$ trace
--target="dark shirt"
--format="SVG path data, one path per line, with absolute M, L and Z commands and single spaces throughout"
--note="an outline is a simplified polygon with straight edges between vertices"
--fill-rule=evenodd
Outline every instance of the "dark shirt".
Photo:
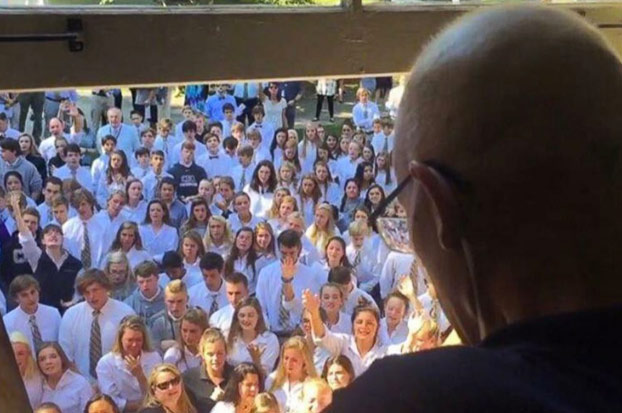
M 210 397 L 216 386 L 210 379 L 205 370 L 205 368 L 202 363 L 200 366 L 186 370 L 183 374 L 183 382 L 191 402 L 196 408 L 198 413 L 209 413 L 216 403 Z M 224 380 L 219 387 L 224 389 L 232 373 L 233 369 L 229 364 L 225 364 L 224 375 Z
M 183 199 L 197 194 L 199 183 L 202 179 L 206 179 L 207 177 L 205 170 L 194 162 L 189 166 L 185 166 L 179 163 L 177 163 L 169 169 L 168 173 L 172 175 L 175 180 L 177 188 L 177 196 Z
M 301 82 L 282 82 L 280 86 L 282 93 L 282 95 L 286 100 L 288 102 L 294 99 L 297 95 L 301 93 Z
M 62 315 L 67 308 L 60 305 L 61 300 L 65 301 L 69 301 L 73 298 L 75 281 L 78 273 L 82 268 L 81 261 L 69 254 L 59 269 L 43 248 L 34 276 L 38 281 L 40 285 L 40 303 L 56 307 Z
M 18 237 L 18 231 L 14 231 L 9 240 L 2 245 L 2 261 L 0 267 L 0 279 L 2 282 L 2 287 L 6 293 L 10 284 L 15 277 L 19 275 L 32 275 L 33 271 L 31 267 L 23 253 L 22 247 Z M 40 248 L 41 233 L 38 229 L 35 239 Z
M 168 411 L 162 406 L 156 406 L 154 407 L 144 407 L 138 410 L 138 413 L 168 413 Z
M 25 157 L 27 161 L 31 162 L 34 165 L 41 176 L 43 184 L 45 182 L 47 178 L 47 166 L 44 159 L 40 156 L 33 155 L 28 153 Z
M 491 335 L 479 345 L 472 347 L 462 346 L 446 347 L 403 356 L 393 356 L 377 361 L 345 391 L 335 395 L 333 403 L 326 413 L 432 412 L 622 412 L 622 351 L 622 337 L 617 329 L 622 323 L 622 307 L 614 308 L 553 316 L 514 324 Z

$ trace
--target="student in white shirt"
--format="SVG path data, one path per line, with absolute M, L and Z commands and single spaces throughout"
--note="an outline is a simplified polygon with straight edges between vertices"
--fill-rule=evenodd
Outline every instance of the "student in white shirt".
M 205 137 L 205 143 L 207 150 L 204 154 L 196 157 L 196 163 L 205 169 L 208 178 L 212 178 L 216 176 L 225 176 L 230 175 L 231 169 L 234 166 L 228 156 L 221 151 L 220 138 L 215 134 L 207 134 Z
M 121 251 L 126 255 L 132 269 L 142 262 L 151 259 L 151 255 L 143 248 L 138 225 L 134 222 L 126 221 L 120 225 L 116 233 L 116 236 L 111 245 L 109 252 L 110 253 Z M 99 266 L 103 268 L 106 256 L 104 256 L 104 260 Z
M 296 174 L 299 174 L 303 172 L 300 161 L 298 153 L 298 136 L 295 130 L 288 130 L 288 137 L 283 149 L 282 156 L 274 159 L 274 165 L 276 170 L 279 170 L 282 164 L 286 162 L 292 163 L 295 167 Z
M 258 163 L 250 183 L 244 190 L 244 191 L 248 193 L 251 199 L 251 209 L 253 214 L 261 218 L 265 217 L 271 205 L 273 195 L 276 188 L 276 184 L 277 180 L 274 168 L 271 162 L 267 160 L 265 160 Z
M 143 178 L 151 171 L 150 164 L 150 150 L 144 147 L 140 147 L 134 154 L 136 165 L 131 168 L 130 172 L 132 176 L 139 180 Z
M 365 221 L 355 218 L 355 220 L 350 224 L 348 233 L 350 241 L 346 248 L 346 253 L 348 260 L 352 265 L 360 288 L 369 293 L 378 285 L 381 267 L 377 260 L 377 254 L 372 240 L 367 238 L 369 233 L 372 232 Z
M 102 260 L 106 252 L 105 245 L 106 234 L 107 228 L 101 226 L 100 221 L 94 216 L 95 200 L 91 192 L 85 189 L 79 189 L 73 192 L 71 201 L 78 213 L 78 216 L 71 218 L 62 225 L 65 247 L 73 256 L 81 260 L 85 269 L 96 267 Z M 88 240 L 88 246 L 85 245 Z
M 254 406 L 255 398 L 263 389 L 262 377 L 264 377 L 255 364 L 245 362 L 236 366 L 230 376 L 221 401 L 217 402 L 210 413 L 226 413 L 249 412 L 254 411 L 253 406 Z
M 233 272 L 225 277 L 225 287 L 227 298 L 229 304 L 212 314 L 209 319 L 210 326 L 215 327 L 222 331 L 224 336 L 227 337 L 231 326 L 235 309 L 238 303 L 239 303 L 249 296 L 248 287 L 248 279 L 244 274 L 237 272 Z
M 249 227 L 242 227 L 236 234 L 232 248 L 225 262 L 224 271 L 225 276 L 237 272 L 244 274 L 248 279 L 248 287 L 250 295 L 255 293 L 258 276 L 261 270 L 269 261 L 264 259 L 258 255 L 254 248 L 254 231 Z
M 294 164 L 288 161 L 283 161 L 277 170 L 278 179 L 277 186 L 281 188 L 287 188 L 291 194 L 297 194 L 298 183 L 297 176 L 297 172 Z
M 349 334 L 352 330 L 352 325 L 350 316 L 341 311 L 344 305 L 343 292 L 339 284 L 327 283 L 321 287 L 319 295 L 321 308 L 326 312 L 325 326 L 331 331 L 337 333 Z
M 194 144 L 195 150 L 194 155 L 194 159 L 199 159 L 208 152 L 208 151 L 205 145 L 196 139 L 197 128 L 195 122 L 191 120 L 187 120 L 182 123 L 182 131 L 184 139 L 173 147 L 173 151 L 169 155 L 168 160 L 168 165 L 172 166 L 179 162 L 183 143 L 186 142 Z
M 201 308 L 210 316 L 219 309 L 228 304 L 225 287 L 225 283 L 222 277 L 224 266 L 224 260 L 218 253 L 208 252 L 201 258 L 200 267 L 204 281 L 190 288 L 188 292 L 190 305 Z
M 164 170 L 165 160 L 164 152 L 160 150 L 155 150 L 151 152 L 150 162 L 151 170 L 141 180 L 143 184 L 143 194 L 146 201 L 149 201 L 156 198 L 159 184 L 163 178 L 167 177 L 172 178 L 172 176 Z
M 162 362 L 161 356 L 152 349 L 148 330 L 141 318 L 137 316 L 131 316 L 124 319 L 118 327 L 113 348 L 99 360 L 96 368 L 98 385 L 102 393 L 110 395 L 122 411 L 135 411 L 141 406 L 148 389 L 147 379 L 154 367 Z
M 278 215 L 271 218 L 268 222 L 272 228 L 276 236 L 277 236 L 287 228 L 288 217 L 293 213 L 298 211 L 298 202 L 294 196 L 289 195 L 285 195 L 281 197 L 275 197 L 273 200 L 273 205 L 271 208 L 271 212 L 274 207 L 278 205 Z M 275 194 L 283 193 L 284 188 L 277 189 Z
M 348 144 L 348 155 L 339 159 L 335 165 L 336 172 L 338 175 L 340 183 L 344 183 L 349 179 L 353 178 L 356 173 L 356 169 L 359 163 L 363 161 L 361 157 L 362 147 L 358 142 L 353 141 Z
M 392 291 L 396 290 L 400 279 L 404 276 L 408 276 L 412 269 L 413 262 L 415 259 L 413 254 L 408 254 L 395 251 L 391 251 L 387 256 L 382 268 L 379 280 L 381 298 L 383 299 Z M 425 285 L 423 282 L 423 277 L 418 277 L 417 293 L 422 294 L 426 289 Z
M 323 161 L 317 161 L 314 166 L 314 170 L 317 181 L 322 194 L 322 201 L 337 206 L 341 199 L 341 191 L 338 184 L 333 181 L 333 177 L 328 165 Z
M 370 92 L 362 87 L 357 90 L 356 96 L 359 101 L 353 108 L 352 113 L 352 119 L 356 127 L 367 133 L 372 133 L 372 124 L 373 120 L 380 117 L 380 113 L 378 107 L 374 102 L 370 101 Z
M 125 191 L 117 189 L 109 192 L 105 207 L 95 214 L 94 218 L 99 222 L 100 227 L 105 229 L 103 236 L 103 247 L 105 251 L 109 250 L 116 234 L 122 223 L 126 221 L 126 217 L 122 212 L 123 208 L 126 203 L 127 197 Z
M 302 403 L 302 389 L 304 381 L 309 378 L 317 377 L 317 373 L 315 368 L 310 350 L 305 340 L 301 337 L 295 337 L 288 338 L 281 348 L 279 362 L 277 369 L 269 375 L 266 381 L 266 389 L 276 396 L 282 412 L 298 412 Z
M 317 123 L 313 122 L 308 122 L 305 129 L 305 134 L 302 140 L 298 145 L 298 153 L 302 169 L 305 174 L 313 170 L 313 165 L 317 156 L 317 149 L 321 143 L 317 133 Z
M 378 307 L 371 295 L 357 287 L 352 272 L 352 268 L 348 266 L 339 266 L 331 269 L 328 274 L 328 281 L 340 285 L 342 289 L 345 303 L 342 311 L 347 314 L 352 315 L 356 307 L 363 305 L 371 306 L 375 308 L 379 311 Z
M 245 184 L 250 183 L 255 166 L 253 159 L 254 150 L 252 146 L 248 145 L 242 145 L 237 150 L 237 154 L 239 162 L 231 171 L 230 174 L 234 182 L 235 186 L 238 190 L 242 190 L 247 185 Z
M 188 268 L 184 263 L 182 256 L 176 251 L 168 251 L 162 256 L 161 267 L 164 271 L 164 272 L 160 274 L 158 284 L 164 289 L 172 280 L 181 280 L 189 288 L 195 285 L 203 282 L 203 277 L 197 265 L 196 271 L 193 267 Z
M 300 262 L 310 267 L 315 263 L 320 261 L 320 255 L 310 239 L 305 235 L 304 231 L 305 229 L 304 220 L 300 212 L 293 212 L 288 215 L 286 229 L 292 229 L 298 234 L 301 240 L 302 249 L 300 253 Z
M 278 242 L 281 260 L 264 267 L 259 276 L 256 293 L 273 331 L 283 334 L 288 334 L 299 324 L 302 312 L 301 294 L 304 289 L 309 289 L 318 292 L 322 283 L 318 280 L 311 268 L 299 262 L 302 246 L 299 233 L 293 230 L 286 230 L 279 235 Z
M 59 311 L 56 308 L 39 303 L 40 286 L 37 280 L 31 275 L 19 275 L 12 280 L 9 289 L 9 294 L 18 305 L 18 306 L 3 317 L 4 324 L 7 332 L 19 331 L 29 340 L 30 347 L 36 352 L 43 342 L 48 341 L 58 341 L 58 334 L 61 318 Z
M 228 353 L 228 361 L 233 367 L 243 362 L 250 362 L 260 366 L 265 374 L 273 370 L 279 353 L 279 344 L 277 336 L 268 330 L 260 303 L 255 297 L 249 297 L 236 304 L 232 322 L 227 339 Z
M 96 187 L 93 184 L 91 173 L 88 168 L 84 166 L 80 166 L 81 150 L 78 144 L 69 144 L 66 149 L 65 165 L 54 170 L 53 175 L 54 176 L 62 180 L 69 179 L 74 179 L 78 181 L 82 187 L 94 193 Z
M 302 411 L 315 412 L 323 412 L 332 402 L 333 393 L 332 390 L 324 379 L 320 378 L 312 378 L 306 380 L 303 386 L 302 393 Z
M 44 378 L 42 402 L 52 402 L 58 406 L 63 413 L 82 413 L 89 399 L 93 396 L 94 392 L 88 380 L 80 374 L 73 371 L 71 367 L 71 363 L 67 356 L 59 344 L 55 342 L 48 342 L 37 352 L 37 362 L 42 375 Z
M 389 153 L 393 151 L 394 145 L 394 136 L 391 134 L 387 134 L 383 131 L 385 130 L 384 123 L 389 122 L 390 121 L 378 119 L 374 119 L 372 127 L 373 127 L 373 135 L 371 143 L 376 153 L 385 152 Z
M 203 333 L 209 326 L 207 315 L 201 308 L 191 308 L 185 313 L 181 319 L 180 328 L 180 334 L 175 344 L 166 351 L 163 357 L 163 362 L 175 365 L 181 373 L 191 368 L 200 366 L 202 359 L 199 349 L 199 345 L 200 339 Z
M 37 366 L 35 359 L 36 353 L 30 344 L 30 340 L 19 331 L 12 331 L 7 328 L 7 332 L 10 332 L 10 340 L 13 352 L 20 374 L 22 380 L 28 396 L 30 404 L 33 409 L 37 407 L 41 403 L 41 399 L 43 395 L 43 378 Z
M 208 222 L 208 229 L 203 240 L 206 248 L 206 252 L 214 252 L 220 254 L 223 258 L 227 256 L 233 243 L 233 236 L 232 236 L 228 221 L 222 216 L 216 215 L 212 215 Z
M 120 321 L 126 316 L 134 314 L 133 310 L 125 304 L 109 297 L 110 284 L 103 271 L 92 269 L 87 271 L 76 280 L 76 288 L 79 294 L 84 297 L 85 301 L 74 305 L 67 310 L 63 316 L 59 331 L 59 341 L 69 358 L 76 366 L 79 372 L 86 377 L 95 377 L 95 369 L 99 358 L 111 350 L 114 343 L 114 338 Z M 99 325 L 101 348 L 101 352 L 90 354 L 90 347 L 91 335 L 96 333 L 94 322 Z
M 258 163 L 264 160 L 272 160 L 269 152 L 265 145 L 262 145 L 262 135 L 259 131 L 255 129 L 256 130 L 249 130 L 247 133 L 247 141 L 249 142 L 249 146 L 253 149 L 252 163 L 256 165 Z
M 248 134 L 250 131 L 255 130 L 259 131 L 261 135 L 262 146 L 268 149 L 273 138 L 276 127 L 270 123 L 265 121 L 264 117 L 265 115 L 265 111 L 261 105 L 257 105 L 252 109 L 252 114 L 254 121 L 247 129 L 246 133 Z
M 96 194 L 97 189 L 97 185 L 99 184 L 102 175 L 104 175 L 108 167 L 110 155 L 116 148 L 116 143 L 117 141 L 115 137 L 111 135 L 105 135 L 101 140 L 102 148 L 103 152 L 98 158 L 94 160 L 91 166 L 91 176 L 93 184 L 93 190 Z
M 321 376 L 328 384 L 333 391 L 339 390 L 345 388 L 354 381 L 355 377 L 354 369 L 350 360 L 346 355 L 340 355 L 327 359 L 323 367 Z
M 387 194 L 393 191 L 397 186 L 397 180 L 393 169 L 389 160 L 389 155 L 385 152 L 381 152 L 376 155 L 375 161 L 376 165 L 376 173 L 375 182 L 379 185 L 383 187 L 385 193 Z
M 263 220 L 255 216 L 250 211 L 250 199 L 249 195 L 243 192 L 239 192 L 235 195 L 233 203 L 236 213 L 229 216 L 229 220 L 232 232 L 236 232 L 243 227 L 247 227 L 254 229 L 257 224 Z
M 144 186 L 141 180 L 135 177 L 131 177 L 127 180 L 125 192 L 127 197 L 127 201 L 122 210 L 122 213 L 125 218 L 125 221 L 130 221 L 139 224 L 141 224 L 145 217 L 147 209 L 147 201 L 143 200 Z
M 407 339 L 409 333 L 408 326 L 409 299 L 403 294 L 397 291 L 393 291 L 384 299 L 384 311 L 385 317 L 380 320 L 380 338 L 383 344 L 387 345 L 404 343 Z
M 314 246 L 321 257 L 325 257 L 325 251 L 329 240 L 335 236 L 341 235 L 335 224 L 333 208 L 330 204 L 324 203 L 316 205 L 314 216 L 314 221 L 308 228 L 306 231 L 306 235 Z
M 282 157 L 283 152 L 285 149 L 285 145 L 288 139 L 288 134 L 286 128 L 278 128 L 275 132 L 274 138 L 271 140 L 269 151 L 270 155 L 270 159 L 274 162 Z
M 180 234 L 184 234 L 191 231 L 199 235 L 200 239 L 204 237 L 208 227 L 208 223 L 211 213 L 208 204 L 204 198 L 201 197 L 197 198 L 193 198 L 191 202 L 188 203 L 189 209 L 188 218 L 180 228 Z M 200 245 L 203 245 L 202 241 Z
M 52 176 L 47 178 L 43 188 L 44 202 L 37 206 L 37 209 L 40 215 L 40 227 L 43 228 L 54 220 L 52 202 L 54 198 L 61 195 L 62 187 L 62 182 L 59 178 Z
M 314 217 L 316 212 L 316 208 L 318 205 L 322 196 L 321 190 L 314 174 L 311 173 L 304 176 L 301 180 L 298 192 L 299 208 L 305 219 L 305 222 L 307 226 L 311 225 L 314 221 Z
M 147 214 L 144 221 L 144 225 L 140 225 L 139 229 L 144 248 L 151 254 L 156 261 L 161 261 L 162 256 L 165 252 L 177 249 L 178 243 L 178 239 L 177 230 L 168 224 L 170 222 L 168 208 L 162 201 L 155 199 L 149 202 L 147 209 Z
M 130 169 L 128 161 L 124 152 L 120 149 L 116 149 L 111 152 L 109 159 L 108 166 L 105 172 L 101 175 L 100 180 L 97 184 L 96 197 L 98 203 L 101 207 L 105 207 L 109 194 L 116 190 L 125 191 L 127 181 L 130 175 Z

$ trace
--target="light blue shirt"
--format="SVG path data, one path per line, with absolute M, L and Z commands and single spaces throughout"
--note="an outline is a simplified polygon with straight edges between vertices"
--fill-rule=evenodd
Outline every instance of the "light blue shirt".
M 135 127 L 127 124 L 121 124 L 118 129 L 114 130 L 110 124 L 109 124 L 99 128 L 96 141 L 97 147 L 99 152 L 102 153 L 102 144 L 101 139 L 107 135 L 112 135 L 117 139 L 116 148 L 124 151 L 127 157 L 128 163 L 131 163 L 134 158 L 134 153 L 140 146 L 140 141 Z
M 212 122 L 217 121 L 222 121 L 224 118 L 223 106 L 227 103 L 233 104 L 234 112 L 237 107 L 235 99 L 233 96 L 226 93 L 222 95 L 217 93 L 207 98 L 205 105 L 205 112 Z

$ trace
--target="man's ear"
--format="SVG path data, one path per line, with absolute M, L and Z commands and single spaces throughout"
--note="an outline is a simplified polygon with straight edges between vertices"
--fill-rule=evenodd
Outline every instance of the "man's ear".
M 437 234 L 441 247 L 448 250 L 460 247 L 462 235 L 460 217 L 460 210 L 455 191 L 445 177 L 432 167 L 416 161 L 409 162 L 409 172 L 425 192 L 432 206 L 432 210 L 437 230 Z

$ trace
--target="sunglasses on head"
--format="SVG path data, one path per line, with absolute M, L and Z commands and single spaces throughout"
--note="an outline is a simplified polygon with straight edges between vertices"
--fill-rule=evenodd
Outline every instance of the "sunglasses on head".
M 162 391 L 166 390 L 179 384 L 181 380 L 181 379 L 180 375 L 168 381 L 156 384 L 155 387 Z

